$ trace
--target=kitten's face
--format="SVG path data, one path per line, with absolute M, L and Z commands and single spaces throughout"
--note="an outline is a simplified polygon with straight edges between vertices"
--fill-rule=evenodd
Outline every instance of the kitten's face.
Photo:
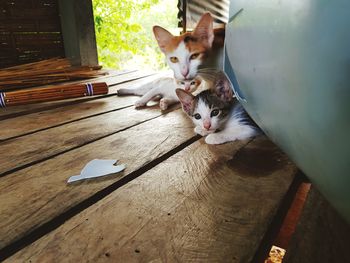
M 187 32 L 180 36 L 174 36 L 164 28 L 156 26 L 153 29 L 154 34 L 160 48 L 165 55 L 169 66 L 174 72 L 175 78 L 179 80 L 185 80 L 192 79 L 197 75 L 198 66 L 202 64 L 207 52 L 211 49 L 214 37 L 213 24 L 213 20 L 210 14 L 206 13 L 201 18 L 193 32 Z
M 195 78 L 196 79 L 188 80 L 180 80 L 176 79 L 176 81 L 177 87 L 189 92 L 192 93 L 197 90 L 197 89 L 201 83 L 201 81 L 199 79 Z
M 176 93 L 182 105 L 183 110 L 191 117 L 194 124 L 202 131 L 202 135 L 209 134 L 223 128 L 233 107 L 233 94 L 230 83 L 223 73 L 214 83 L 212 87 L 208 90 L 203 91 L 195 96 L 190 93 L 180 89 L 176 89 Z
M 228 115 L 232 108 L 233 104 L 228 101 L 223 100 L 214 92 L 210 90 L 206 90 L 202 92 L 195 96 L 190 93 L 183 90 L 177 89 L 176 92 L 179 98 L 182 105 L 183 109 L 191 118 L 196 127 L 200 128 L 202 135 L 206 135 L 214 132 L 218 130 L 223 128 L 229 116 Z
M 213 133 L 218 130 L 224 127 L 228 117 L 228 113 L 231 107 L 225 107 L 225 104 L 220 101 L 217 96 L 214 95 L 207 91 L 208 92 L 203 92 L 199 94 L 198 99 L 191 115 L 192 120 L 196 127 L 199 127 L 203 132 L 203 134 L 208 134 Z

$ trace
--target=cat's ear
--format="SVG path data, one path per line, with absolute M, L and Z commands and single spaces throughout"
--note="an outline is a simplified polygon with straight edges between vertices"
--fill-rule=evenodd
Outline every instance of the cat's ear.
M 193 35 L 199 38 L 202 42 L 207 48 L 211 48 L 214 39 L 213 20 L 212 15 L 208 12 L 204 14 L 203 14 L 193 32 Z
M 193 114 L 195 98 L 191 93 L 185 91 L 185 90 L 177 88 L 176 91 L 176 93 L 182 105 L 183 110 L 189 115 Z
M 233 92 L 232 85 L 228 78 L 227 78 L 225 74 L 219 74 L 219 76 L 216 81 L 215 84 L 215 94 L 223 100 L 228 102 L 232 100 L 233 98 Z
M 163 28 L 159 26 L 154 26 L 153 28 L 153 32 L 155 37 L 162 52 L 165 52 L 167 47 L 173 38 L 174 37 L 170 32 Z

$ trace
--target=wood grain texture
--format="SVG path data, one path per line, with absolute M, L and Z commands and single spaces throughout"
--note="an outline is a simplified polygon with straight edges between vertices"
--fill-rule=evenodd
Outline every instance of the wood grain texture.
M 178 110 L 97 141 L 48 160 L 11 174 L 0 178 L 0 249 L 27 234 L 39 226 L 87 198 L 93 194 L 117 181 L 161 156 L 194 136 L 192 122 Z M 70 176 L 79 174 L 84 165 L 91 160 L 96 159 L 115 159 L 127 165 L 126 170 L 120 174 L 104 178 L 67 185 L 66 181 Z M 73 141 L 80 141 L 76 137 Z M 148 115 L 144 110 L 143 114 Z M 96 122 L 96 127 L 100 127 Z
M 9 258 L 8 262 L 18 261 L 29 262 L 107 262 L 250 262 L 282 199 L 294 177 L 297 168 L 269 141 L 264 136 L 251 141 L 246 147 L 247 141 L 237 142 L 214 146 L 205 144 L 203 140 L 196 142 L 111 194 L 71 219 L 61 226 Z
M 312 187 L 308 195 L 303 212 L 295 233 L 291 241 L 284 259 L 283 262 L 290 263 L 302 262 L 313 263 L 350 262 L 349 250 L 350 246 L 350 226 L 345 220 L 341 218 L 337 211 L 332 207 L 330 205 L 316 188 Z
M 114 97 L 101 98 L 87 101 L 77 104 L 56 108 L 49 110 L 38 112 L 0 121 L 0 141 L 13 137 L 15 137 L 34 132 L 40 130 L 70 122 L 93 115 L 100 114 L 106 112 L 123 108 L 128 106 L 132 106 L 139 97 L 133 96 L 126 96 L 122 97 L 112 96 Z M 116 90 L 120 88 L 140 85 L 146 81 L 150 81 L 159 76 L 154 74 L 153 76 L 147 77 L 121 84 L 120 84 L 113 88 Z
M 68 104 L 75 104 L 81 102 L 98 99 L 103 96 L 96 97 L 90 98 L 80 98 L 67 100 L 63 101 L 43 103 L 13 107 L 5 108 L 0 108 L 0 120 L 14 117 L 23 114 L 42 111 L 49 109 L 66 106 Z M 80 81 L 68 82 L 71 83 L 83 83 L 96 81 L 97 82 L 106 82 L 110 86 L 109 90 L 109 94 L 115 94 L 118 88 L 114 88 L 115 85 L 120 84 L 134 80 L 139 79 L 152 75 L 152 73 L 148 71 L 131 71 L 133 72 L 112 73 L 112 75 L 88 80 Z
M 159 116 L 162 114 L 158 107 L 148 108 L 140 111 L 131 107 L 110 112 L 101 115 L 94 116 L 64 125 L 41 131 L 22 137 L 11 139 L 6 141 L 0 142 L 0 147 L 2 152 L 0 156 L 0 174 L 7 173 L 10 171 L 53 156 L 63 153 L 72 149 L 86 144 L 140 123 Z

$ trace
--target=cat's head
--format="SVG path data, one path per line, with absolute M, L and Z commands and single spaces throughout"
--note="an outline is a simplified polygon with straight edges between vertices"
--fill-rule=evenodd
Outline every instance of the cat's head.
M 201 18 L 193 32 L 187 32 L 179 36 L 175 36 L 165 29 L 159 26 L 154 26 L 153 31 L 156 39 L 161 50 L 165 55 L 169 66 L 174 72 L 175 78 L 180 80 L 193 79 L 197 73 L 198 66 L 202 64 L 209 50 L 211 49 L 214 38 L 213 23 L 213 19 L 210 13 L 205 13 Z
M 200 85 L 201 84 L 201 80 L 198 78 L 193 78 L 195 79 L 183 80 L 179 80 L 177 79 L 175 80 L 178 88 L 180 88 L 191 93 L 195 92 Z
M 212 133 L 222 128 L 225 124 L 234 105 L 233 94 L 229 80 L 223 74 L 213 82 L 213 86 L 195 96 L 184 90 L 176 89 L 176 93 L 182 105 L 183 110 L 191 117 L 194 124 L 207 134 Z

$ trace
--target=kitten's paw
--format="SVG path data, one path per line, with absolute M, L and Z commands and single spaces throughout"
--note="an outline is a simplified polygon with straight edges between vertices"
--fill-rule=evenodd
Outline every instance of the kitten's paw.
M 208 134 L 210 135 L 206 136 L 205 141 L 207 144 L 221 144 L 227 142 L 223 137 L 217 134 Z
M 208 130 L 203 130 L 203 129 L 197 126 L 196 126 L 194 130 L 195 132 L 196 133 L 202 136 L 205 136 L 211 133 L 211 132 L 206 131 Z
M 205 136 L 206 135 L 200 127 L 196 126 L 194 129 L 194 132 L 202 136 Z
M 159 106 L 161 110 L 166 110 L 168 107 L 169 106 L 167 100 L 165 99 L 161 99 L 159 102 Z
M 147 104 L 145 103 L 141 100 L 137 100 L 134 104 L 135 108 L 138 108 L 143 107 Z

